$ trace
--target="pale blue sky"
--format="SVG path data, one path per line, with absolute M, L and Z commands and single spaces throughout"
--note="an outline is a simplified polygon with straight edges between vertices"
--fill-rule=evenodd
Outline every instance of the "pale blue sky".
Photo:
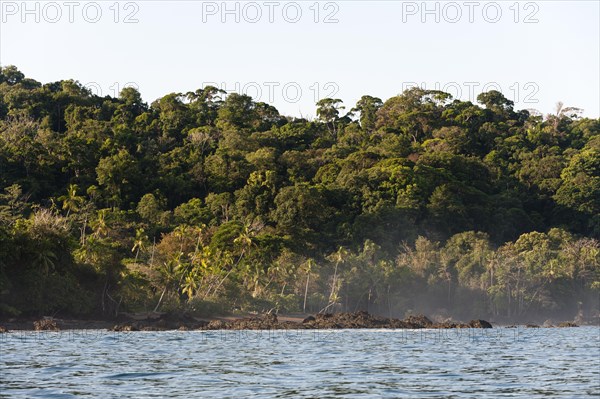
M 236 13 L 222 16 L 223 2 L 179 1 L 120 1 L 116 8 L 113 1 L 80 1 L 71 9 L 73 22 L 69 22 L 69 6 L 64 2 L 27 2 L 30 14 L 23 9 L 21 1 L 13 2 L 2 0 L 0 6 L 0 64 L 15 64 L 28 76 L 43 82 L 72 78 L 104 94 L 111 94 L 128 82 L 134 82 L 148 102 L 170 92 L 194 90 L 211 81 L 228 90 L 243 90 L 259 100 L 271 103 L 286 115 L 314 115 L 316 100 L 333 94 L 351 108 L 361 95 L 368 94 L 387 99 L 414 83 L 433 89 L 443 89 L 465 100 L 473 99 L 485 87 L 499 89 L 520 108 L 533 108 L 545 113 L 552 112 L 557 101 L 584 108 L 586 117 L 600 116 L 600 9 L 598 1 L 522 1 L 476 2 L 338 1 L 330 2 L 300 1 L 296 3 L 285 1 L 227 2 L 229 9 L 238 9 L 239 24 L 235 22 Z M 298 8 L 302 13 L 297 23 L 291 23 Z M 138 22 L 124 23 L 125 16 L 130 15 Z M 257 10 L 262 11 L 262 17 L 253 24 Z M 323 23 L 327 15 L 337 23 Z M 424 15 L 424 5 L 433 12 Z M 315 23 L 316 8 L 319 22 Z M 102 14 L 96 18 L 98 7 Z M 270 10 L 274 21 L 269 21 Z

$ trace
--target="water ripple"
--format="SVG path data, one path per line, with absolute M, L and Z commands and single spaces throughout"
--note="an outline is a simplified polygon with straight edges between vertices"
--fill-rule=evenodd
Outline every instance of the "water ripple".
M 270 397 L 316 397 L 369 398 L 373 397 L 466 398 L 478 397 L 487 398 L 507 397 L 514 398 L 578 397 L 600 396 L 600 329 L 593 327 L 567 329 L 505 329 L 456 331 L 412 330 L 270 331 L 210 331 L 113 333 L 101 331 L 88 331 L 51 333 L 21 332 L 0 335 L 0 397 L 34 398 L 55 398 L 94 397 L 109 398 Z

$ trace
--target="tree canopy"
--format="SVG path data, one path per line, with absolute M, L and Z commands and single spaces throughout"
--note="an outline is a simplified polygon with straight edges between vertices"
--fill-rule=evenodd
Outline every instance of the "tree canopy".
M 479 95 L 477 104 L 452 98 L 448 93 L 413 88 L 385 101 L 365 94 L 353 107 L 331 97 L 317 102 L 316 121 L 281 115 L 273 106 L 254 101 L 251 97 L 208 87 L 185 93 L 171 93 L 147 105 L 136 88 L 124 88 L 118 98 L 96 96 L 75 80 L 41 84 L 9 65 L 0 69 L 0 314 L 114 314 L 123 310 L 259 310 L 306 311 L 367 309 L 374 312 L 402 314 L 418 310 L 447 315 L 525 317 L 532 314 L 593 314 L 598 311 L 597 295 L 600 288 L 600 120 L 581 117 L 578 108 L 559 106 L 557 113 L 545 117 L 515 108 L 513 103 L 496 90 Z

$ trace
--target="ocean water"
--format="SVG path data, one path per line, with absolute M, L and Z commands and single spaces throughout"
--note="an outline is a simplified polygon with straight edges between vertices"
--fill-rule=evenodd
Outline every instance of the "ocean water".
M 52 332 L 15 332 L 0 335 L 0 397 L 13 398 L 247 398 L 296 398 L 371 398 L 375 397 L 454 398 L 575 398 L 600 396 L 600 328 L 596 327 L 537 329 L 512 328 L 444 330 L 197 331 L 147 332 L 117 333 L 97 330 Z

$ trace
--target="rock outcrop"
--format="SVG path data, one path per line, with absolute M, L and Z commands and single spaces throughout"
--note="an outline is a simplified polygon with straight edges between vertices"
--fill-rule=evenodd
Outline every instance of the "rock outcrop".
M 214 320 L 199 328 L 205 330 L 258 330 L 289 329 L 369 329 L 378 328 L 401 329 L 446 328 L 492 328 L 491 324 L 484 320 L 473 320 L 467 324 L 451 322 L 435 323 L 423 315 L 412 315 L 403 320 L 376 316 L 364 311 L 349 313 L 321 313 L 307 317 L 300 322 L 280 321 L 275 314 L 230 320 Z
M 33 322 L 34 330 L 37 331 L 59 331 L 60 329 L 57 324 L 56 321 L 50 318 L 45 318 Z

